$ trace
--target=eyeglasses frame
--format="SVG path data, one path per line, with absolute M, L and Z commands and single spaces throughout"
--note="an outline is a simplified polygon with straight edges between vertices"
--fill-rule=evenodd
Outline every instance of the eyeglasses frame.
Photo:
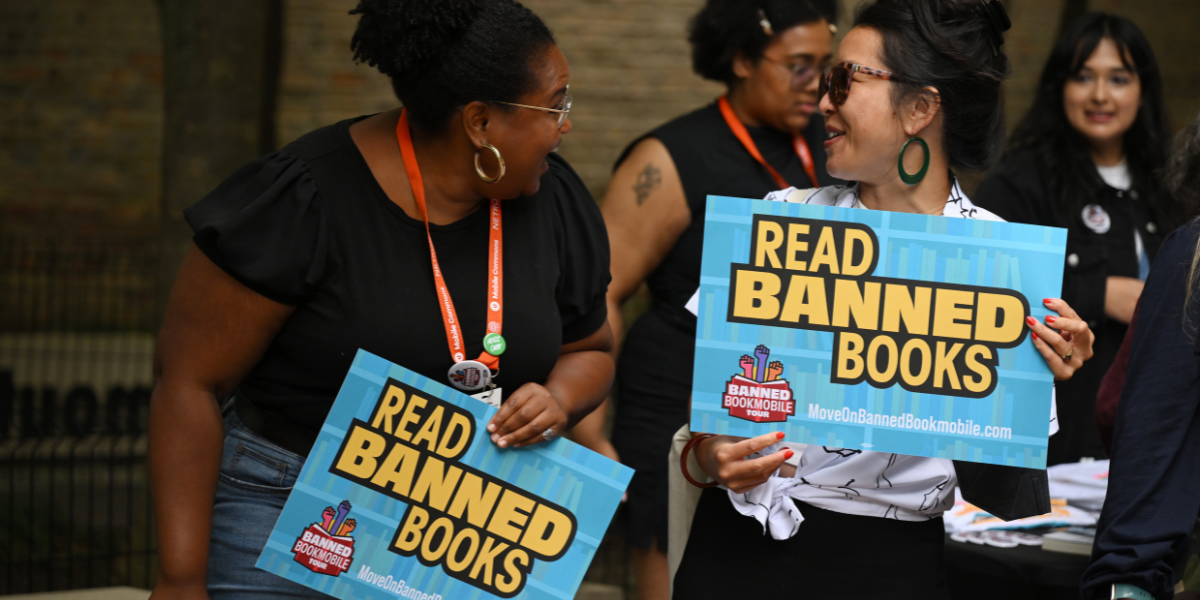
M 889 81 L 907 83 L 904 79 L 891 72 L 854 63 L 844 62 L 826 68 L 822 74 L 819 92 L 818 101 L 826 95 L 830 93 L 830 100 L 836 107 L 844 104 L 848 97 L 855 72 Z M 849 71 L 844 95 L 841 101 L 836 101 L 831 93 L 831 83 L 834 70 L 843 67 L 847 67 Z
M 810 84 L 812 80 L 820 78 L 823 75 L 824 69 L 817 68 L 816 63 L 808 66 L 814 70 L 813 76 L 806 78 L 798 83 L 795 81 L 798 75 L 794 69 L 801 63 L 791 64 L 777 60 L 763 54 L 760 58 L 769 62 L 783 67 L 789 71 L 792 79 L 789 83 L 792 88 L 797 89 L 801 89 Z
M 500 101 L 492 101 L 493 103 L 544 111 L 558 114 L 558 127 L 561 128 L 564 124 L 572 106 L 572 97 L 569 91 L 568 85 L 563 101 L 564 108 L 560 109 L 529 105 L 524 104 Z

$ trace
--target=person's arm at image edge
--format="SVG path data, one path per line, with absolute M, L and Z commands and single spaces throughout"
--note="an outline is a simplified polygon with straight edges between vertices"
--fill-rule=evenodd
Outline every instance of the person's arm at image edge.
M 601 207 L 609 237 L 612 279 L 607 293 L 608 321 L 614 339 L 613 358 L 615 362 L 624 334 L 622 304 L 633 295 L 651 271 L 658 266 L 690 223 L 691 215 L 679 175 L 665 146 L 656 138 L 647 138 L 639 142 L 616 170 L 604 197 Z M 615 460 L 619 457 L 604 433 L 608 402 L 606 398 L 599 407 L 575 426 L 571 434 L 577 443 Z
M 1200 361 L 1197 356 L 1195 334 L 1184 329 L 1182 318 L 1187 270 L 1195 244 L 1195 235 L 1183 235 L 1183 228 L 1164 244 L 1155 264 L 1143 295 L 1114 432 L 1108 494 L 1098 527 L 1092 562 L 1081 580 L 1085 599 L 1110 598 L 1112 584 L 1123 583 L 1137 586 L 1161 598 L 1171 598 L 1176 575 L 1167 563 L 1188 539 L 1200 508 Z M 1191 310 L 1191 324 L 1195 328 L 1197 311 Z
M 150 406 L 149 467 L 157 526 L 159 575 L 153 598 L 204 598 L 214 496 L 218 479 L 224 436 L 219 400 L 225 398 L 260 358 L 294 308 L 263 297 L 230 277 L 194 246 L 187 253 L 170 294 L 155 354 L 155 383 Z

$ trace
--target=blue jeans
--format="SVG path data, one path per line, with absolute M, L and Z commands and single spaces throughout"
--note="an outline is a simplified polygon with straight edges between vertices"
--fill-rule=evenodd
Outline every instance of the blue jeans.
M 212 600 L 237 600 L 255 598 L 329 598 L 324 594 L 258 568 L 254 566 L 269 537 L 300 472 L 305 458 L 280 448 L 252 433 L 231 410 L 225 416 L 226 432 L 218 488 L 215 496 L 207 580 L 208 593 Z

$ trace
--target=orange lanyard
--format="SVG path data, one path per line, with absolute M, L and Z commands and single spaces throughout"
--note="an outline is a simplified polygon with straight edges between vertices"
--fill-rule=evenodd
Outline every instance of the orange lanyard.
M 725 121 L 733 133 L 755 160 L 761 164 L 770 174 L 780 189 L 792 187 L 777 170 L 767 163 L 755 145 L 743 123 L 737 118 L 725 95 L 718 99 L 719 108 Z M 801 134 L 793 134 L 794 149 L 814 187 L 819 187 L 814 163 L 806 141 Z
M 413 147 L 406 111 L 403 111 L 397 124 L 396 133 L 402 155 L 404 165 L 417 206 L 421 212 L 426 228 L 434 278 L 448 343 L 453 360 L 457 363 L 465 360 L 465 349 L 461 328 L 450 293 L 443 277 L 430 231 L 423 183 Z M 500 334 L 502 324 L 503 280 L 501 203 L 499 199 L 490 199 L 489 252 L 488 319 L 487 330 L 489 334 Z M 477 360 L 493 371 L 498 369 L 499 357 L 488 353 L 485 349 Z

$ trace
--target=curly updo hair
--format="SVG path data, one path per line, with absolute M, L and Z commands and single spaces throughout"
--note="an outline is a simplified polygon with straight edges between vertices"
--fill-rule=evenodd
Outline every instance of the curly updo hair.
M 981 0 L 880 0 L 861 9 L 854 22 L 855 27 L 865 27 L 880 32 L 883 38 L 883 64 L 877 67 L 891 71 L 904 81 L 893 83 L 893 103 L 897 107 L 928 86 L 938 91 L 943 122 L 943 144 L 951 169 L 986 169 L 997 159 L 1003 147 L 1005 135 L 1001 84 L 1010 73 L 1009 61 L 1001 49 L 1008 18 L 989 15 L 990 8 Z
M 512 0 L 363 0 L 349 14 L 361 16 L 350 44 L 355 61 L 375 67 L 390 79 L 395 95 L 406 108 L 413 127 L 431 132 L 442 132 L 457 108 L 474 101 L 516 102 L 533 88 L 538 61 L 555 42 L 553 35 L 540 18 L 527 8 Z
M 775 37 L 794 26 L 825 21 L 832 23 L 837 19 L 837 0 L 707 0 L 704 6 L 690 21 L 688 40 L 692 48 L 692 62 L 695 73 L 706 79 L 732 85 L 736 80 L 733 68 L 734 59 L 739 52 L 756 64 L 761 58 L 765 49 Z M 770 25 L 770 36 L 760 22 L 764 17 Z

